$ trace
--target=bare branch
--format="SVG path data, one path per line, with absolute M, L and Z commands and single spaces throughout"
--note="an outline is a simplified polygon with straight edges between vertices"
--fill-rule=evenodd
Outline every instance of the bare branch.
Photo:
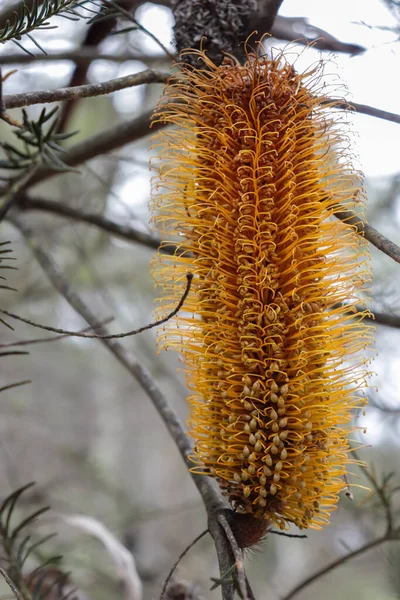
M 86 30 L 84 39 L 81 44 L 92 49 L 97 49 L 98 45 L 110 34 L 116 25 L 117 21 L 117 17 L 109 13 L 107 18 L 95 19 Z M 59 114 L 57 126 L 57 131 L 62 133 L 66 131 L 71 118 L 72 113 L 77 103 L 72 100 L 63 103 Z M 90 62 L 76 64 L 68 84 L 68 87 L 85 85 L 88 72 L 90 66 Z M 118 4 L 122 4 L 134 11 L 136 6 L 136 1 L 132 0 L 118 0 Z
M 114 8 L 122 16 L 133 23 L 144 33 L 158 45 L 165 53 L 169 58 L 173 60 L 174 56 L 169 51 L 160 41 L 157 37 L 144 27 L 133 17 L 131 13 L 112 0 L 101 0 L 105 5 Z
M 388 313 L 372 310 L 373 317 L 366 317 L 367 319 L 369 318 L 376 323 L 380 325 L 395 328 L 400 328 L 400 316 Z
M 132 554 L 105 526 L 101 521 L 90 516 L 77 514 L 75 515 L 63 515 L 62 518 L 67 524 L 77 528 L 85 533 L 93 536 L 101 542 L 117 568 L 118 575 L 124 591 L 123 600 L 142 600 L 143 596 L 143 588 L 142 583 L 138 574 L 135 560 Z
M 66 60 L 70 60 L 78 64 L 86 64 L 90 63 L 94 60 L 105 60 L 120 63 L 128 61 L 139 61 L 149 65 L 158 65 L 162 62 L 167 64 L 171 63 L 170 59 L 162 55 L 145 55 L 126 52 L 122 54 L 115 54 L 103 53 L 96 48 L 90 46 L 86 46 L 75 50 L 67 50 L 50 54 L 35 56 L 28 54 L 1 54 L 1 60 L 3 65 L 18 65 L 29 64 L 33 62 L 37 65 L 43 62 L 54 62 Z
M 149 111 L 133 119 L 125 121 L 120 124 L 93 136 L 84 141 L 69 148 L 63 155 L 63 162 L 68 166 L 75 167 L 100 155 L 108 153 L 130 143 L 142 138 L 150 133 L 150 124 L 153 111 Z M 34 185 L 55 176 L 57 172 L 49 170 L 45 168 L 41 168 L 31 180 L 30 185 Z M 157 122 L 152 125 L 152 132 L 164 127 L 163 123 Z
M 38 163 L 34 163 L 26 172 L 23 176 L 12 183 L 6 192 L 0 209 L 0 222 L 3 221 L 11 207 L 14 203 L 20 191 L 29 184 L 32 180 L 39 167 Z
M 355 550 L 333 561 L 309 577 L 305 579 L 280 600 L 290 600 L 295 597 L 298 593 L 306 588 L 318 579 L 356 557 L 361 555 L 387 541 L 392 541 L 398 538 L 386 535 L 377 538 Z
M 391 504 L 390 499 L 390 495 L 387 495 L 384 488 L 384 485 L 380 485 L 376 479 L 371 473 L 367 465 L 360 459 L 356 450 L 352 447 L 352 456 L 358 461 L 358 465 L 363 472 L 370 483 L 379 497 L 381 504 L 385 511 L 386 521 L 386 532 L 387 536 L 391 536 L 393 529 L 393 517 Z
M 384 236 L 371 226 L 360 219 L 353 211 L 343 210 L 335 212 L 335 216 L 342 221 L 356 228 L 357 232 L 368 240 L 373 245 L 378 249 L 390 257 L 399 264 L 400 262 L 400 247 Z
M 164 422 L 186 465 L 190 469 L 192 465 L 189 458 L 192 449 L 180 420 L 168 403 L 165 397 L 148 370 L 117 341 L 108 339 L 100 340 L 138 382 L 149 397 Z M 90 309 L 75 292 L 71 290 L 68 282 L 48 255 L 41 246 L 34 233 L 23 221 L 19 216 L 13 215 L 12 222 L 16 228 L 20 230 L 35 257 L 52 284 L 72 307 L 93 328 L 98 328 L 101 334 L 107 336 L 108 332 L 105 327 L 100 327 L 97 319 Z M 202 498 L 208 514 L 208 527 L 213 537 L 216 547 L 221 575 L 231 569 L 235 562 L 226 536 L 218 521 L 219 512 L 226 510 L 210 478 L 190 472 L 192 478 Z M 233 600 L 235 590 L 231 584 L 222 585 L 223 600 Z
M 381 119 L 400 124 L 400 115 L 395 113 L 388 112 L 368 105 L 362 104 L 355 102 L 341 102 L 339 103 L 335 103 L 335 108 L 354 112 L 359 114 L 363 114 Z M 331 104 L 333 100 L 329 100 L 328 99 L 326 103 Z
M 193 540 L 182 552 L 179 556 L 170 570 L 164 582 L 160 597 L 160 600 L 165 600 L 167 591 L 168 585 L 177 567 L 181 561 L 184 557 L 195 544 L 206 535 L 210 530 L 206 529 Z
M 12 342 L 4 343 L 0 344 L 0 348 L 6 348 L 44 343 L 62 340 L 70 336 L 67 333 L 62 335 L 55 336 L 44 338 L 35 339 L 27 340 L 23 340 L 16 342 Z M 99 326 L 103 326 L 108 324 L 115 319 L 112 317 L 104 320 Z M 92 330 L 91 326 L 85 328 L 80 331 L 83 333 Z
M 283 0 L 258 0 L 258 12 L 257 10 L 256 21 L 253 16 L 252 23 L 252 27 L 256 28 L 258 32 L 262 35 L 266 33 L 272 33 L 275 20 L 276 21 L 278 12 Z
M 0 308 L 0 313 L 4 314 L 13 319 L 43 330 L 68 336 L 89 339 L 100 339 L 104 340 L 119 339 L 136 335 L 165 323 L 176 315 L 182 307 L 190 291 L 192 281 L 193 277 L 192 273 L 187 273 L 187 284 L 184 292 L 178 304 L 174 310 L 164 318 L 144 326 L 138 329 L 122 333 L 116 334 L 99 335 L 97 334 L 71 331 L 43 325 L 17 315 L 6 310 Z
M 45 90 L 8 95 L 3 96 L 4 107 L 8 109 L 32 105 L 50 103 L 67 100 L 74 100 L 108 94 L 134 86 L 152 83 L 166 83 L 171 74 L 157 71 L 148 69 L 141 72 L 114 79 L 101 83 L 90 84 L 73 87 L 61 88 L 53 90 Z
M 30 380 L 26 380 L 16 383 L 10 384 L 0 387 L 0 392 L 1 392 L 17 387 L 25 385 L 32 383 L 32 381 Z
M 278 39 L 290 41 L 300 44 L 307 45 L 312 43 L 313 47 L 322 50 L 347 53 L 352 55 L 356 55 L 366 51 L 363 47 L 353 44 L 342 42 L 324 30 L 310 24 L 307 18 L 299 17 L 285 17 L 277 15 L 271 30 L 271 35 Z
M 64 217 L 79 222 L 84 222 L 97 227 L 105 232 L 110 233 L 120 238 L 131 242 L 135 242 L 154 250 L 160 249 L 161 253 L 174 255 L 177 247 L 173 244 L 165 244 L 160 248 L 161 240 L 147 233 L 127 225 L 119 224 L 98 214 L 86 213 L 79 209 L 61 203 L 39 198 L 34 198 L 24 195 L 18 199 L 18 207 L 25 211 L 38 210 L 50 213 L 56 216 Z

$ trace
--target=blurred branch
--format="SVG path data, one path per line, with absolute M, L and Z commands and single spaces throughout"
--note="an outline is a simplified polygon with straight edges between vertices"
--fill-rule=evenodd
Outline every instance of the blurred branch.
M 209 533 L 208 528 L 201 533 L 188 545 L 186 547 L 181 553 L 170 570 L 164 582 L 160 597 L 160 600 L 164 600 L 167 598 L 168 586 L 175 571 L 181 561 L 184 557 L 194 545 L 208 533 Z
M 278 18 L 277 14 L 281 5 L 283 0 L 257 0 L 258 10 L 255 16 L 251 20 L 251 28 L 256 29 L 261 36 L 266 33 L 270 33 L 273 35 L 274 24 Z
M 63 155 L 63 161 L 67 166 L 75 167 L 100 155 L 108 153 L 145 136 L 150 134 L 150 125 L 153 112 L 152 110 L 142 114 L 138 117 L 123 122 L 89 138 L 80 143 L 70 147 Z M 43 168 L 32 178 L 31 185 L 35 185 L 54 176 L 56 172 Z M 164 127 L 163 123 L 157 122 L 152 125 L 152 132 Z
M 162 419 L 179 450 L 182 458 L 189 470 L 192 464 L 189 458 L 192 448 L 180 420 L 157 385 L 149 371 L 131 354 L 117 340 L 101 339 L 103 344 L 139 383 L 150 399 Z M 235 559 L 228 539 L 218 520 L 220 512 L 226 514 L 226 510 L 213 484 L 209 478 L 190 472 L 192 478 L 202 498 L 208 514 L 208 528 L 215 542 L 222 584 L 222 594 L 223 600 L 234 600 L 234 585 L 230 582 L 223 581 L 224 575 L 235 570 Z M 24 222 L 20 217 L 13 215 L 12 222 L 24 237 L 33 254 L 51 283 L 77 313 L 93 328 L 97 328 L 101 335 L 108 336 L 108 331 L 104 326 L 100 326 L 96 317 L 82 300 L 70 287 L 68 282 L 59 270 L 51 258 L 41 246 L 35 234 Z M 243 600 L 249 599 L 247 592 Z
M 23 175 L 23 176 L 13 182 L 5 193 L 0 209 L 0 222 L 4 220 L 9 210 L 15 201 L 17 196 L 22 189 L 29 184 L 38 169 L 39 165 L 38 163 L 34 163 Z
M 144 33 L 157 44 L 172 61 L 175 57 L 170 52 L 158 38 L 138 22 L 129 11 L 125 9 L 116 2 L 112 0 L 101 0 L 106 6 L 114 8 L 121 17 L 125 17 L 128 21 L 132 22 L 138 29 Z
M 368 467 L 360 458 L 356 450 L 352 447 L 351 452 L 377 495 L 385 512 L 386 524 L 386 531 L 383 535 L 367 543 L 355 550 L 337 559 L 304 580 L 281 599 L 284 600 L 290 600 L 307 587 L 321 577 L 347 562 L 384 543 L 390 541 L 396 541 L 400 540 L 400 528 L 394 526 L 391 497 L 396 489 L 388 489 L 388 483 L 393 473 L 387 475 L 382 478 L 382 483 L 379 483 Z
M 371 310 L 373 317 L 367 317 L 376 323 L 380 325 L 395 328 L 400 328 L 400 316 L 388 313 L 381 312 L 379 311 Z
M 19 94 L 3 95 L 4 108 L 8 109 L 32 105 L 56 102 L 66 100 L 72 100 L 108 94 L 134 86 L 152 83 L 166 83 L 170 77 L 169 73 L 155 71 L 148 69 L 141 72 L 114 79 L 101 83 L 89 84 L 80 86 L 30 92 Z
M 89 26 L 86 31 L 84 40 L 82 42 L 83 45 L 93 50 L 97 50 L 97 46 L 111 33 L 117 22 L 116 18 L 109 14 L 107 18 L 95 19 Z M 69 81 L 68 87 L 79 86 L 85 84 L 91 61 L 84 63 L 76 63 L 74 70 Z M 63 103 L 61 108 L 57 131 L 62 132 L 66 130 L 74 108 L 77 104 L 72 100 Z M 120 0 L 118 1 L 126 3 L 128 7 L 133 5 L 133 0 Z
M 271 35 L 278 39 L 292 41 L 299 44 L 306 45 L 312 44 L 312 47 L 322 50 L 347 53 L 354 55 L 360 54 L 366 50 L 363 47 L 353 44 L 342 42 L 324 30 L 310 24 L 308 19 L 303 17 L 284 17 L 277 15 L 271 30 Z
M 130 226 L 117 223 L 98 214 L 87 213 L 80 209 L 71 207 L 66 204 L 39 198 L 34 198 L 24 195 L 18 199 L 18 207 L 24 211 L 33 211 L 37 210 L 47 212 L 56 216 L 63 217 L 79 222 L 87 223 L 127 241 L 138 243 L 151 249 L 156 250 L 160 247 L 161 240 L 145 232 Z M 162 253 L 174 255 L 176 247 L 173 243 L 164 245 L 159 249 Z
M 347 562 L 388 541 L 394 541 L 399 539 L 399 533 L 397 532 L 394 534 L 389 534 L 385 533 L 384 535 L 373 540 L 353 551 L 333 561 L 309 577 L 305 579 L 287 594 L 280 599 L 282 600 L 290 600 L 295 597 L 298 593 L 306 588 L 321 577 L 339 567 Z
M 160 64 L 160 62 L 170 64 L 171 60 L 163 55 L 145 55 L 126 52 L 122 54 L 111 54 L 103 53 L 95 47 L 85 46 L 75 50 L 63 51 L 52 54 L 34 56 L 27 54 L 1 54 L 1 61 L 3 66 L 29 64 L 33 62 L 37 65 L 43 62 L 54 62 L 64 60 L 70 60 L 76 63 L 85 65 L 90 63 L 94 60 L 105 60 L 120 63 L 128 61 L 139 61 L 148 64 Z M 75 86 L 79 84 L 72 83 L 71 86 Z
M 103 545 L 108 554 L 116 565 L 119 578 L 122 584 L 124 593 L 123 596 L 124 600 L 142 600 L 143 594 L 143 588 L 142 583 L 138 574 L 135 560 L 131 552 L 106 528 L 104 524 L 97 519 L 84 515 L 64 515 L 62 518 L 67 524 L 77 528 L 82 531 L 91 535 L 98 539 Z
M 382 484 L 379 484 L 377 480 L 368 467 L 360 458 L 356 450 L 353 447 L 351 454 L 358 462 L 359 469 L 361 469 L 378 496 L 381 504 L 385 512 L 386 524 L 386 535 L 390 537 L 394 529 L 390 490 L 386 490 L 388 480 L 384 478 Z
M 18 206 L 22 211 L 38 210 L 69 218 L 77 221 L 86 222 L 126 240 L 139 243 L 153 249 L 158 249 L 161 243 L 159 239 L 129 226 L 120 225 L 100 215 L 87 213 L 67 205 L 40 198 L 34 198 L 24 195 L 18 201 Z M 369 225 L 361 221 L 355 214 L 350 215 L 354 221 L 350 222 L 348 212 L 343 211 L 336 215 L 347 223 L 359 225 L 358 232 L 378 248 L 398 262 L 400 261 L 400 248 Z M 400 316 L 374 311 L 374 321 L 380 324 L 393 327 L 400 327 Z M 160 252 L 173 255 L 177 247 L 172 244 L 161 245 Z

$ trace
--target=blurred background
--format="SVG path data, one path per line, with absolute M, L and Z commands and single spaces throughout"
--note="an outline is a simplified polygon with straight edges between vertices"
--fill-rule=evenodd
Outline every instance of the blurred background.
M 99 519 L 132 552 L 148 599 L 158 597 L 164 578 L 181 551 L 206 527 L 205 510 L 183 463 L 159 416 L 140 387 L 97 340 L 66 339 L 32 346 L 29 356 L 3 358 L 0 385 L 5 386 L 16 380 L 31 379 L 31 384 L 2 393 L 0 408 L 0 480 L 2 497 L 29 481 L 38 482 L 20 506 L 52 505 L 42 528 L 59 533 L 42 551 L 63 554 L 65 567 L 89 598 L 119 598 L 122 592 L 116 567 L 100 542 L 63 522 L 62 515 L 81 514 Z M 332 36 L 329 49 L 307 49 L 297 61 L 300 71 L 321 57 L 327 60 L 326 81 L 346 85 L 346 99 L 400 114 L 400 6 L 396 1 L 364 0 L 325 2 L 314 0 L 283 0 L 276 26 L 290 28 L 289 40 L 306 37 L 314 40 L 324 31 Z M 151 322 L 154 291 L 148 267 L 154 251 L 88 224 L 43 211 L 24 211 L 23 218 L 52 258 L 99 319 L 114 317 L 111 331 L 125 331 Z M 88 37 L 93 28 L 84 18 L 74 22 L 56 17 L 50 22 L 58 28 L 36 32 L 35 39 L 48 54 L 44 56 L 30 39 L 24 38 L 23 45 L 34 57 L 10 41 L 0 46 L 3 76 L 15 69 L 2 85 L 5 94 L 67 86 L 76 83 L 96 83 L 151 68 L 168 71 L 172 60 L 149 35 L 120 21 L 104 37 Z M 380 535 L 385 529 L 384 513 L 374 493 L 356 489 L 352 503 L 344 496 L 329 528 L 321 532 L 307 532 L 307 539 L 291 539 L 270 535 L 258 550 L 248 555 L 248 573 L 258 599 L 279 600 L 303 579 L 341 555 Z M 146 135 L 114 151 L 79 165 L 79 172 L 57 175 L 32 188 L 32 195 L 98 215 L 143 232 L 149 232 L 150 138 Z M 370 403 L 366 416 L 359 415 L 356 424 L 367 429 L 361 454 L 378 480 L 393 471 L 392 485 L 400 485 L 399 420 L 400 330 L 378 324 Z M 368 194 L 368 221 L 395 243 L 400 243 L 400 125 L 360 114 L 351 116 L 352 135 Z M 1 306 L 29 319 L 75 331 L 87 326 L 50 284 L 21 235 L 10 223 L 2 223 L 1 240 L 11 240 L 17 271 L 7 272 L 7 282 L 19 292 L 3 292 Z M 377 547 L 326 575 L 295 597 L 300 600 L 324 598 L 387 600 L 400 597 L 400 542 L 390 542 Z M 66 148 L 148 112 L 161 96 L 162 85 L 152 83 L 62 107 L 63 131 L 78 131 L 66 144 Z M 186 389 L 179 359 L 174 353 L 157 354 L 154 329 L 122 342 L 149 369 L 182 419 L 187 419 Z M 212 539 L 205 536 L 179 565 L 177 578 L 190 582 L 197 597 L 218 598 L 221 591 L 210 592 L 210 578 L 218 575 Z M 372 247 L 373 285 L 372 308 L 393 315 L 400 315 L 400 271 L 395 262 Z M 166 2 L 154 3 L 136 3 L 135 18 L 173 54 L 173 15 Z M 13 332 L 2 327 L 2 342 L 34 339 L 47 334 L 15 322 Z M 0 139 L 10 141 L 13 135 L 10 126 L 0 121 Z M 265 47 L 283 48 L 289 41 L 271 37 Z M 43 106 L 29 106 L 29 115 L 36 119 Z M 0 18 L 10 6 L 14 3 L 0 0 Z M 367 485 L 363 473 L 354 466 L 360 485 Z M 292 42 L 293 56 L 304 47 Z M 20 119 L 20 108 L 9 112 Z M 74 79 L 80 66 L 82 80 Z

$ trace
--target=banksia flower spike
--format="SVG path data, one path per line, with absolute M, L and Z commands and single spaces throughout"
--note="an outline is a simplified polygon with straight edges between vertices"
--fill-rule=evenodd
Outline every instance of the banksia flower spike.
M 194 274 L 192 287 L 183 311 L 159 331 L 159 346 L 178 350 L 183 357 L 190 395 L 190 435 L 194 438 L 193 471 L 214 476 L 239 511 L 273 522 L 282 529 L 293 523 L 302 528 L 326 525 L 344 487 L 349 448 L 347 439 L 352 409 L 363 404 L 357 391 L 366 385 L 367 370 L 365 352 L 371 341 L 371 331 L 362 322 L 366 313 L 356 312 L 370 274 L 367 244 L 350 225 L 332 217 L 342 209 L 363 211 L 363 192 L 359 176 L 353 167 L 341 121 L 319 89 L 320 67 L 298 75 L 282 54 L 275 58 L 250 54 L 243 66 L 229 58 L 219 67 L 198 51 L 198 69 L 183 65 L 179 74 L 168 86 L 154 118 L 175 126 L 158 134 L 159 171 L 152 203 L 153 219 L 166 242 L 178 243 L 174 257 L 158 253 L 153 263 L 153 274 L 161 293 L 156 305 L 157 317 L 172 311 L 183 292 L 188 271 Z

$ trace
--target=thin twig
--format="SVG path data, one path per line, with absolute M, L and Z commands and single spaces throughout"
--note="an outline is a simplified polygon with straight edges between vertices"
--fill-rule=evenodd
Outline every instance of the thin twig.
M 30 345 L 42 343 L 46 343 L 63 340 L 64 339 L 70 337 L 67 333 L 62 335 L 55 336 L 44 338 L 35 339 L 29 340 L 24 340 L 16 342 L 12 342 L 0 344 L 0 348 L 6 348 L 20 346 Z M 101 327 L 108 324 L 115 319 L 111 317 L 104 320 L 99 326 Z M 79 333 L 84 333 L 93 329 L 90 327 L 86 327 Z
M 153 236 L 146 232 L 139 230 L 127 225 L 117 223 L 98 214 L 87 213 L 80 209 L 74 208 L 64 203 L 23 195 L 18 198 L 18 207 L 24 211 L 38 210 L 50 213 L 57 216 L 64 217 L 80 222 L 84 222 L 97 227 L 102 230 L 117 236 L 122 239 L 135 242 L 155 250 L 160 249 L 161 253 L 174 255 L 177 246 L 173 244 L 165 244 L 160 248 L 161 240 Z
M 32 383 L 32 381 L 30 380 L 23 380 L 25 381 L 18 382 L 11 384 L 6 385 L 2 387 L 0 387 L 0 393 L 7 390 L 17 387 L 25 385 Z
M 156 36 L 149 31 L 136 20 L 129 11 L 123 8 L 117 3 L 110 0 L 102 0 L 103 3 L 114 8 L 118 13 L 133 23 L 144 33 L 156 43 L 165 53 L 171 60 L 175 59 L 173 55 Z
M 162 590 L 160 596 L 160 600 L 165 600 L 165 595 L 167 591 L 167 587 L 177 567 L 181 561 L 184 557 L 195 544 L 207 534 L 210 532 L 206 529 L 193 540 L 182 552 L 171 568 L 164 582 Z
M 100 335 L 75 331 L 70 331 L 58 328 L 43 325 L 0 308 L 0 313 L 4 314 L 13 319 L 43 330 L 68 336 L 89 339 L 99 339 L 106 340 L 119 339 L 136 335 L 165 323 L 176 315 L 182 307 L 190 291 L 193 275 L 191 272 L 186 275 L 187 281 L 185 290 L 178 304 L 174 310 L 165 317 L 159 320 L 146 325 L 134 330 L 117 334 Z
M 307 539 L 308 536 L 304 534 L 291 534 L 284 532 L 276 530 L 270 530 L 269 529 L 268 534 L 272 534 L 285 537 L 299 539 Z
M 349 553 L 337 559 L 304 580 L 283 597 L 280 600 L 290 600 L 295 597 L 298 593 L 306 588 L 321 577 L 354 558 L 361 555 L 387 541 L 398 539 L 393 536 L 389 536 L 386 534 L 372 541 L 367 543 L 356 550 Z
M 71 87 L 62 88 L 51 90 L 43 90 L 3 96 L 4 106 L 7 109 L 69 100 L 74 100 L 108 94 L 131 87 L 145 84 L 156 83 L 166 83 L 170 77 L 170 73 L 155 71 L 148 69 L 141 72 L 114 79 L 104 82 Z
M 379 497 L 381 503 L 385 511 L 386 523 L 387 528 L 386 533 L 389 537 L 393 531 L 393 518 L 390 500 L 390 497 L 387 497 L 383 488 L 371 473 L 367 466 L 360 458 L 356 450 L 352 447 L 352 456 L 358 461 L 358 465 L 362 470 L 366 477 L 373 487 Z

